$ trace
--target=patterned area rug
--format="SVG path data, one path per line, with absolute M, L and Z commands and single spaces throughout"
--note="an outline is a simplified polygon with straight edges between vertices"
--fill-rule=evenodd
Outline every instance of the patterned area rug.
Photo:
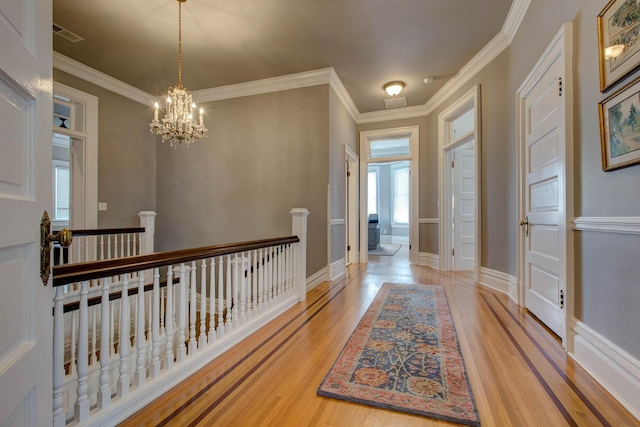
M 370 250 L 368 252 L 369 255 L 386 256 L 394 256 L 398 251 L 402 245 L 398 244 L 380 244 L 380 249 Z
M 479 417 L 471 390 L 445 294 L 442 286 L 389 284 L 384 283 L 338 358 L 318 389 L 318 395 L 400 411 L 473 426 L 480 426 Z

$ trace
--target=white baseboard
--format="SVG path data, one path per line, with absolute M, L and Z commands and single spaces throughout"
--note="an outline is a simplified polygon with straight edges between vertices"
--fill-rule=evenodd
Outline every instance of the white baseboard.
M 640 361 L 581 322 L 575 319 L 571 323 L 570 339 L 569 348 L 573 348 L 573 352 L 568 354 L 575 360 L 622 405 L 637 419 L 640 420 Z
M 346 274 L 346 267 L 345 260 L 344 258 L 330 264 L 329 269 L 329 281 L 339 280 L 343 278 Z
M 419 258 L 418 265 L 422 265 L 430 267 L 439 270 L 440 267 L 439 262 L 439 255 L 430 253 L 422 252 L 419 253 Z
M 325 267 L 320 270 L 314 274 L 307 278 L 307 292 L 313 289 L 322 283 L 329 280 L 328 269 L 329 268 Z
M 380 241 L 381 243 L 392 244 L 409 244 L 409 237 L 407 236 L 401 236 L 385 235 L 381 235 L 380 237 Z
M 508 294 L 513 300 L 512 292 L 516 292 L 517 288 L 517 282 L 516 278 L 508 274 L 483 267 L 479 267 L 478 283 L 482 285 L 503 293 Z

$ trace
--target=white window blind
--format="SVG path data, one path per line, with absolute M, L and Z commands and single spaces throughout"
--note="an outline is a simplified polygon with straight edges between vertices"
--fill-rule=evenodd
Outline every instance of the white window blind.
M 66 165 L 57 163 L 54 167 L 54 220 L 69 220 L 70 206 L 70 177 L 68 164 Z
M 393 168 L 393 222 L 399 224 L 408 224 L 409 220 L 409 170 L 406 166 L 402 168 Z
M 378 212 L 377 205 L 378 207 L 378 190 L 377 186 L 378 182 L 377 175 L 377 170 L 368 170 L 368 190 L 367 201 L 368 207 L 367 211 L 368 215 L 371 214 L 377 214 Z

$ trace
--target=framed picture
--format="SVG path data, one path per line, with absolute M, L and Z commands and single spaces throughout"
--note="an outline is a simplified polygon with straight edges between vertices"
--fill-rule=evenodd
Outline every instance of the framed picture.
M 599 103 L 599 108 L 602 154 L 603 170 L 608 171 L 640 163 L 640 77 L 636 79 L 609 97 Z
M 611 0 L 597 17 L 599 50 L 600 86 L 602 92 L 608 91 L 615 84 L 638 68 L 640 64 L 640 2 L 636 0 Z

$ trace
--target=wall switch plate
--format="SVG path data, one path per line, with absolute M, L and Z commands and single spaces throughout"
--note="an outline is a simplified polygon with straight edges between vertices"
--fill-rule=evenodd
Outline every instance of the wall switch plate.
M 99 202 L 98 207 L 98 211 L 107 211 L 107 203 L 105 202 Z

